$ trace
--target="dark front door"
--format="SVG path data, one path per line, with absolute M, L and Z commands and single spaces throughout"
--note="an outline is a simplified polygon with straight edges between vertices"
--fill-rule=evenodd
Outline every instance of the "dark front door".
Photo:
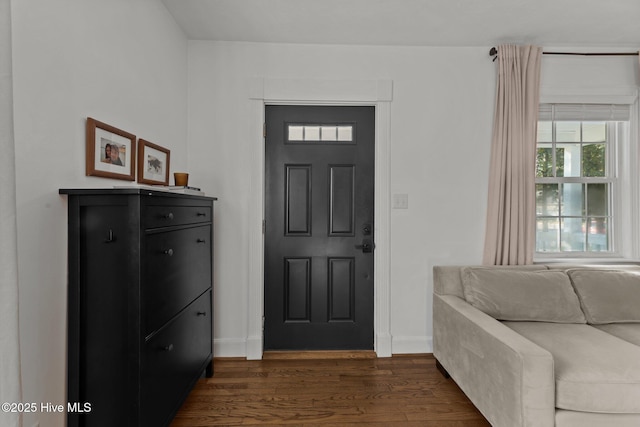
M 373 349 L 374 186 L 375 107 L 331 106 L 266 106 L 265 285 L 265 350 Z

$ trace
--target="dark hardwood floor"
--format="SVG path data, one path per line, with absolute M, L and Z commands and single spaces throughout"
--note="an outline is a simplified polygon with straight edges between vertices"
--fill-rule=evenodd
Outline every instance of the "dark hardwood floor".
M 445 379 L 437 369 L 432 355 L 397 356 L 377 359 L 372 352 L 353 353 L 335 352 L 317 353 L 267 353 L 262 361 L 249 361 L 242 359 L 216 359 L 214 363 L 214 377 L 200 379 L 170 427 L 227 426 L 256 426 L 275 425 L 308 427 L 315 426 L 372 426 L 485 427 L 490 425 L 451 379 Z

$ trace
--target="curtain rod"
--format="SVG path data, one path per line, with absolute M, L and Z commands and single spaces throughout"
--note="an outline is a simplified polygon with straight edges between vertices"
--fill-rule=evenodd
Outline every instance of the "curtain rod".
M 593 53 L 571 52 L 541 52 L 545 55 L 565 55 L 588 56 L 638 56 L 640 52 L 607 52 Z M 489 55 L 494 57 L 494 62 L 497 57 L 498 52 L 496 47 L 492 47 L 490 50 Z

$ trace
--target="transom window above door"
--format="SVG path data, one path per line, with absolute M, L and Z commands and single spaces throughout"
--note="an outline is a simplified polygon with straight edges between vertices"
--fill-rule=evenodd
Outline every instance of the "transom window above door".
M 311 143 L 316 142 L 333 143 L 354 143 L 355 131 L 355 126 L 352 124 L 287 124 L 287 142 L 292 143 Z

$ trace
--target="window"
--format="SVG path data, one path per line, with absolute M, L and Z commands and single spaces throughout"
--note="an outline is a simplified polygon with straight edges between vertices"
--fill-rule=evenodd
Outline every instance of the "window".
M 325 124 L 321 125 L 314 124 L 310 125 L 300 124 L 287 124 L 287 142 L 331 142 L 352 143 L 354 140 L 354 130 L 355 126 L 352 124 L 328 125 Z
M 603 105 L 541 104 L 537 138 L 536 182 L 536 252 L 543 253 L 582 255 L 601 255 L 612 254 L 616 251 L 614 230 L 619 221 L 617 197 L 619 191 L 617 153 L 621 144 L 628 140 L 630 109 L 627 105 Z

